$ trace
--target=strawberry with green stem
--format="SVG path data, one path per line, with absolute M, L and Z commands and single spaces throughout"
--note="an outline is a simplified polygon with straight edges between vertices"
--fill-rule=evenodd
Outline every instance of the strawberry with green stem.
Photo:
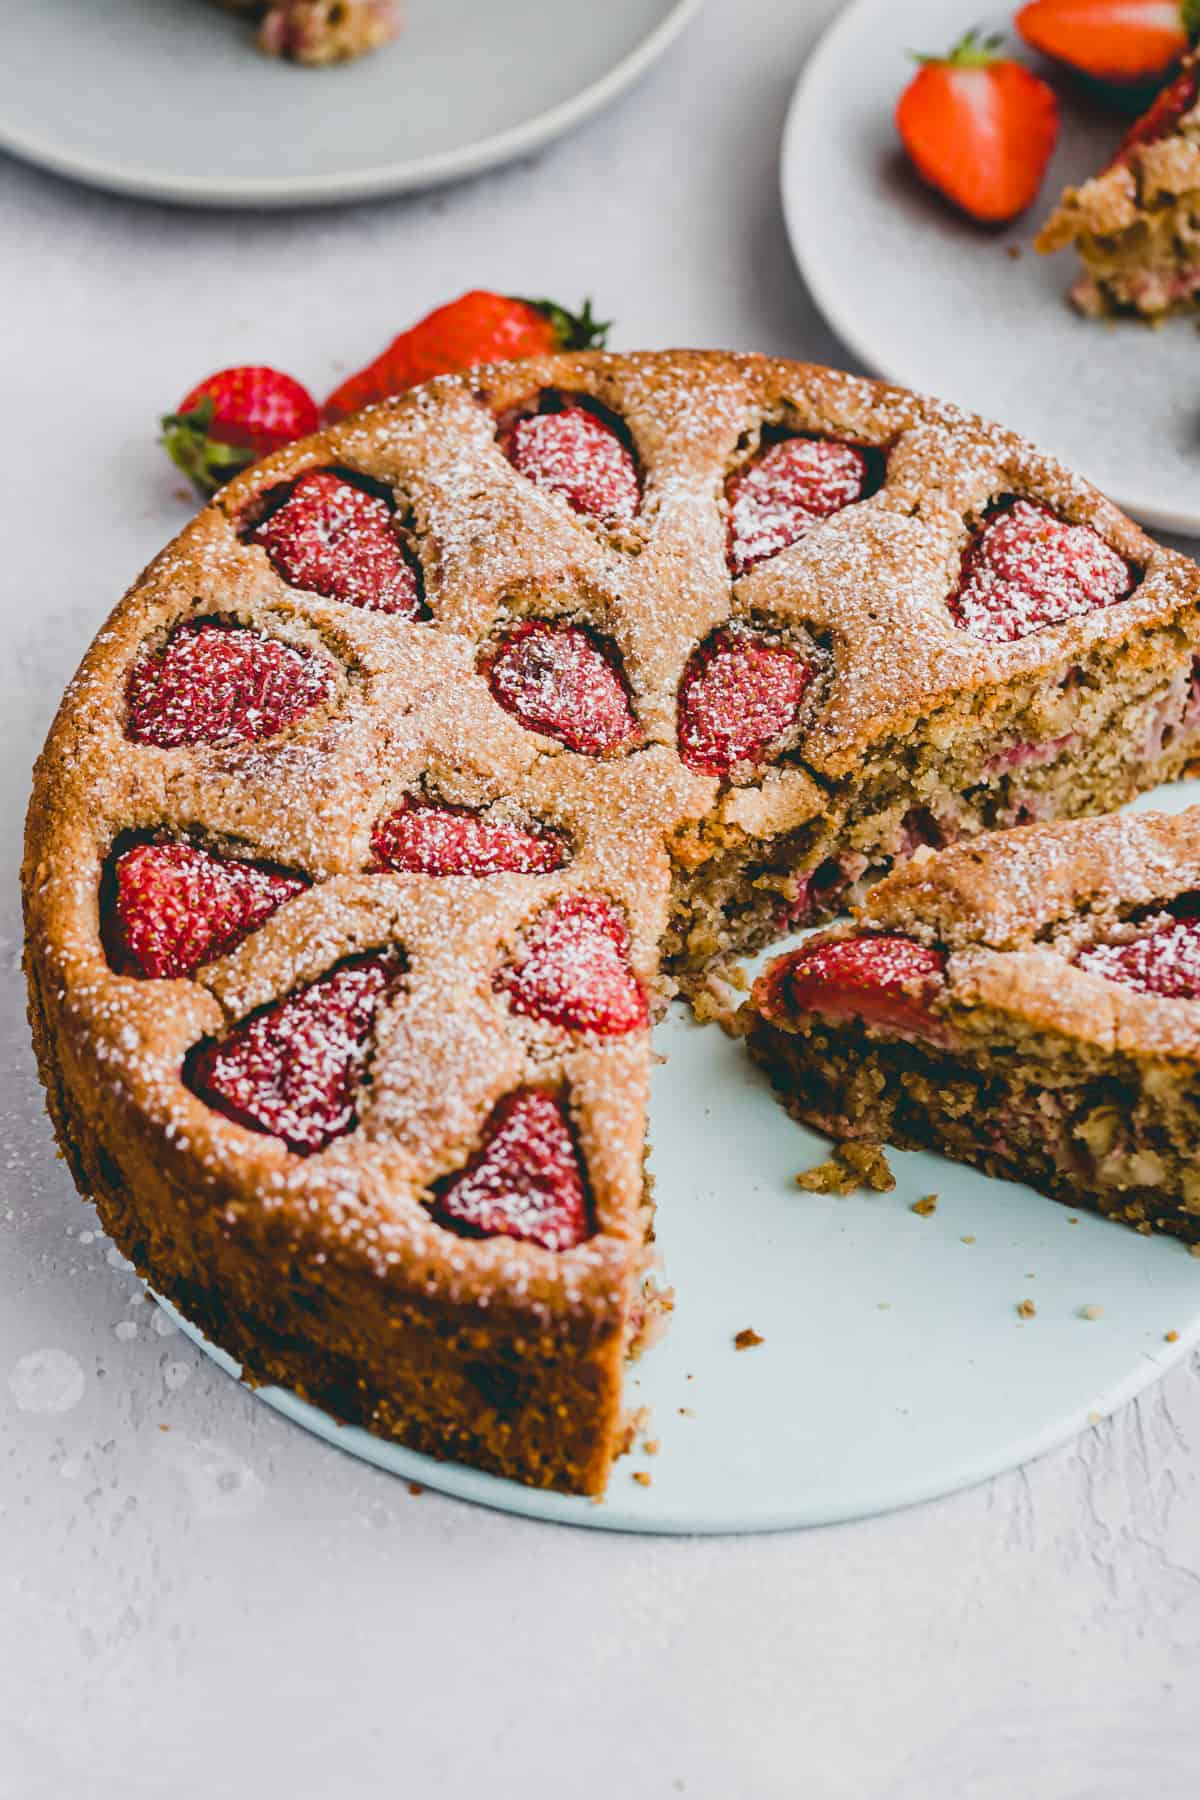
M 610 326 L 593 318 L 589 300 L 577 315 L 549 300 L 529 300 L 474 289 L 435 310 L 397 336 L 378 357 L 339 385 L 326 401 L 321 413 L 327 424 L 430 379 L 487 362 L 523 359 L 563 350 L 577 350 L 603 346 Z
M 1026 209 L 1035 198 L 1057 140 L 1059 113 L 1055 92 L 1025 67 L 1000 53 L 1000 38 L 971 31 L 944 57 L 917 56 L 920 67 L 900 98 L 895 117 L 901 140 L 920 177 L 954 205 L 980 223 L 1008 223 Z

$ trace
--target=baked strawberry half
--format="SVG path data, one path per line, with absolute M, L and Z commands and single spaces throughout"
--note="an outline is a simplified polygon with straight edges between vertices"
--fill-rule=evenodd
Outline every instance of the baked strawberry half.
M 514 1011 L 575 1031 L 611 1037 L 644 1028 L 650 1018 L 645 994 L 630 964 L 630 934 L 623 914 L 611 902 L 595 896 L 574 893 L 550 905 L 530 926 L 516 961 L 497 972 L 494 986 L 507 995 Z
M 519 417 L 500 432 L 500 446 L 516 470 L 538 486 L 563 498 L 575 511 L 611 527 L 631 521 L 640 505 L 639 479 L 634 458 L 616 430 L 590 410 L 575 404 L 560 409 Z
M 1036 501 L 1007 498 L 990 511 L 965 554 L 958 588 L 949 605 L 956 624 L 976 637 L 993 642 L 1011 642 L 1035 632 L 1122 601 L 1133 591 L 1137 577 L 1125 560 L 1090 527 L 1067 522 Z
M 110 959 L 118 972 L 155 979 L 190 976 L 201 965 L 228 953 L 284 903 L 309 885 L 305 878 L 263 864 L 221 857 L 186 842 L 138 843 L 119 855 L 113 866 L 113 895 L 105 926 Z
M 1200 918 L 1193 913 L 1158 925 L 1144 935 L 1124 943 L 1091 945 L 1081 951 L 1075 960 L 1085 970 L 1143 993 L 1167 998 L 1200 999 Z
M 200 1044 L 189 1056 L 184 1075 L 191 1089 L 211 1106 L 245 1127 L 281 1138 L 296 1154 L 312 1154 L 350 1130 L 357 1121 L 357 1097 L 368 1061 L 378 1009 L 398 992 L 407 965 L 398 949 L 386 949 L 349 958 L 317 980 L 239 1023 L 225 1038 Z
M 421 801 L 408 797 L 376 823 L 370 843 L 377 866 L 402 872 L 446 876 L 484 877 L 502 873 L 547 873 L 563 867 L 571 854 L 562 834 L 546 829 L 536 830 L 486 816 L 466 808 Z
M 737 577 L 801 539 L 814 525 L 863 498 L 880 484 L 867 453 L 852 444 L 830 439 L 796 436 L 775 442 L 728 479 L 726 491 L 729 512 L 728 535 L 728 564 Z
M 886 1033 L 938 1041 L 945 1036 L 944 1028 L 930 1010 L 944 983 L 945 953 L 898 935 L 875 935 L 810 942 L 775 965 L 770 972 L 773 998 L 766 1010 L 781 1011 L 787 1016 L 813 1012 L 832 1022 L 855 1018 Z
M 599 758 L 631 747 L 638 737 L 638 729 L 616 647 L 589 628 L 540 620 L 524 620 L 510 629 L 480 661 L 495 700 L 528 729 L 556 739 L 569 750 Z
M 410 618 L 416 617 L 422 608 L 420 575 L 407 556 L 398 534 L 393 506 L 387 498 L 329 470 L 313 470 L 300 477 L 288 497 L 251 531 L 249 540 L 263 548 L 276 571 L 290 584 L 351 605 Z
M 552 1093 L 530 1087 L 507 1095 L 494 1109 L 485 1126 L 480 1147 L 465 1167 L 438 1190 L 432 1210 L 441 1224 L 464 1235 L 479 1237 L 504 1236 L 535 1244 L 553 1252 L 571 1249 L 593 1234 L 583 1170 L 563 1106 Z
M 677 721 L 680 759 L 692 770 L 725 778 L 738 766 L 760 764 L 772 745 L 793 727 L 812 676 L 811 666 L 796 649 L 734 626 L 719 630 L 690 657 L 679 691 Z
M 222 746 L 269 737 L 285 729 L 312 708 L 331 697 L 337 684 L 336 668 L 326 657 L 293 646 L 248 627 L 218 625 L 210 622 L 184 625 L 174 630 L 161 650 L 144 653 L 133 665 L 127 683 L 127 735 L 135 741 L 164 748 L 200 745 Z

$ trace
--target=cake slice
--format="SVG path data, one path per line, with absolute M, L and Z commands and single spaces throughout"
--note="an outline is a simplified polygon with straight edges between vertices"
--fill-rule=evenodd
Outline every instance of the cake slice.
M 1079 188 L 1067 190 L 1036 240 L 1038 250 L 1046 254 L 1074 244 L 1085 267 L 1070 293 L 1075 305 L 1087 315 L 1132 314 L 1154 319 L 1194 303 L 1200 284 L 1200 52 L 1192 52 L 1143 117 L 1132 126 L 1111 164 Z
M 356 58 L 393 40 L 401 26 L 400 8 L 394 0 L 217 0 L 226 9 L 259 21 L 258 44 L 266 53 L 315 67 Z
M 998 1176 L 1019 1180 L 1071 1205 L 1200 1243 L 1200 806 L 1176 816 L 1144 814 L 1021 828 L 937 853 L 922 852 L 874 888 L 855 923 L 815 936 L 767 968 L 740 1015 L 749 1045 L 800 1120 L 840 1140 L 862 1139 L 936 1150 Z

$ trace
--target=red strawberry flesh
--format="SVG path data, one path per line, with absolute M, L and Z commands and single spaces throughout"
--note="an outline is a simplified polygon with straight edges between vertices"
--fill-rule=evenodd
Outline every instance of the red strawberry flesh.
M 496 989 L 507 994 L 514 1011 L 572 1030 L 613 1037 L 646 1027 L 649 1018 L 646 996 L 630 965 L 630 935 L 623 916 L 613 904 L 597 897 L 577 894 L 561 899 L 543 912 L 527 933 L 519 959 L 496 974 Z
M 368 609 L 411 618 L 421 611 L 420 583 L 397 537 L 393 512 L 386 500 L 329 471 L 313 470 L 301 477 L 289 497 L 253 530 L 251 540 L 263 548 L 277 572 L 290 584 L 338 601 Z
M 869 483 L 868 459 L 860 449 L 842 442 L 796 436 L 773 444 L 728 482 L 729 522 L 728 555 L 731 570 L 737 577 L 798 541 L 817 523 L 865 496 Z
M 494 699 L 528 729 L 557 739 L 573 752 L 598 757 L 629 747 L 638 733 L 616 651 L 586 628 L 529 619 L 510 630 L 484 665 Z
M 210 1105 L 245 1127 L 281 1138 L 297 1154 L 311 1154 L 350 1130 L 356 1122 L 358 1089 L 365 1071 L 378 1010 L 397 991 L 405 966 L 400 952 L 389 948 L 348 959 L 321 978 L 237 1025 L 224 1039 L 200 1045 L 188 1061 L 187 1080 L 192 1089 Z
M 1137 147 L 1159 141 L 1172 133 L 1181 118 L 1195 106 L 1200 95 L 1200 61 L 1191 62 L 1170 82 L 1163 88 L 1147 111 L 1132 126 L 1123 140 L 1113 161 L 1113 167 L 1126 162 Z
M 1077 961 L 1085 970 L 1144 993 L 1169 998 L 1200 999 L 1200 917 L 1190 916 L 1161 924 L 1143 936 L 1122 944 L 1098 944 L 1087 947 L 1078 956 Z
M 248 628 L 201 623 L 182 626 L 173 632 L 162 650 L 145 654 L 131 668 L 127 689 L 127 735 L 135 741 L 165 748 L 204 744 L 217 746 L 261 739 L 280 732 L 311 708 L 332 696 L 337 674 L 329 660 Z
M 827 940 L 809 944 L 782 960 L 771 973 L 773 990 L 790 1013 L 815 1013 L 834 1023 L 856 1018 L 889 1034 L 939 1040 L 945 1032 L 929 1009 L 944 980 L 945 953 L 900 936 L 880 935 Z
M 445 876 L 484 877 L 506 872 L 547 873 L 562 867 L 569 858 L 569 848 L 559 833 L 531 830 L 508 822 L 489 819 L 465 808 L 421 802 L 408 798 L 376 824 L 370 844 L 378 866 L 403 872 Z
M 126 850 L 114 864 L 115 892 L 109 931 L 114 961 L 121 972 L 152 978 L 186 977 L 201 965 L 228 953 L 281 905 L 308 885 L 306 879 L 251 862 L 222 858 L 186 843 L 143 843 Z
M 434 1203 L 434 1217 L 445 1226 L 471 1236 L 507 1236 L 560 1252 L 583 1242 L 593 1233 L 584 1179 L 571 1131 L 559 1100 L 541 1089 L 524 1089 L 506 1096 L 494 1109 L 484 1129 L 480 1148 L 462 1171 L 444 1186 Z
M 614 428 L 583 407 L 569 406 L 561 410 L 519 418 L 501 434 L 501 447 L 517 471 L 544 489 L 562 497 L 575 511 L 613 526 L 631 521 L 640 503 L 639 481 L 633 458 Z
M 768 643 L 748 633 L 721 630 L 692 656 L 681 683 L 678 708 L 678 738 L 680 758 L 691 769 L 724 778 L 738 765 L 759 762 L 770 745 L 793 725 L 813 671 L 794 648 Z
M 1116 604 L 1130 595 L 1135 576 L 1126 561 L 1090 527 L 1067 523 L 1036 502 L 1020 499 L 1001 505 L 987 517 L 964 557 L 959 585 L 949 604 L 955 623 L 975 636 L 993 642 L 1010 642 L 1075 617 Z

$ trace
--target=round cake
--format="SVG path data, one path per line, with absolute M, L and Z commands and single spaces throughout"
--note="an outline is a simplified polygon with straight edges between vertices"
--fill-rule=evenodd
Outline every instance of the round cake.
M 238 478 L 152 563 L 102 628 L 63 700 L 35 774 L 24 870 L 31 1022 L 54 1125 L 77 1183 L 140 1272 L 247 1370 L 410 1446 L 539 1485 L 597 1494 L 626 1438 L 622 1370 L 670 1302 L 656 1280 L 644 1152 L 652 1020 L 680 987 L 710 1016 L 723 959 L 835 912 L 912 849 L 1023 820 L 1103 810 L 1189 765 L 1200 741 L 1200 574 L 1052 461 L 1006 432 L 909 393 L 806 365 L 719 353 L 557 356 L 440 380 L 293 446 Z

